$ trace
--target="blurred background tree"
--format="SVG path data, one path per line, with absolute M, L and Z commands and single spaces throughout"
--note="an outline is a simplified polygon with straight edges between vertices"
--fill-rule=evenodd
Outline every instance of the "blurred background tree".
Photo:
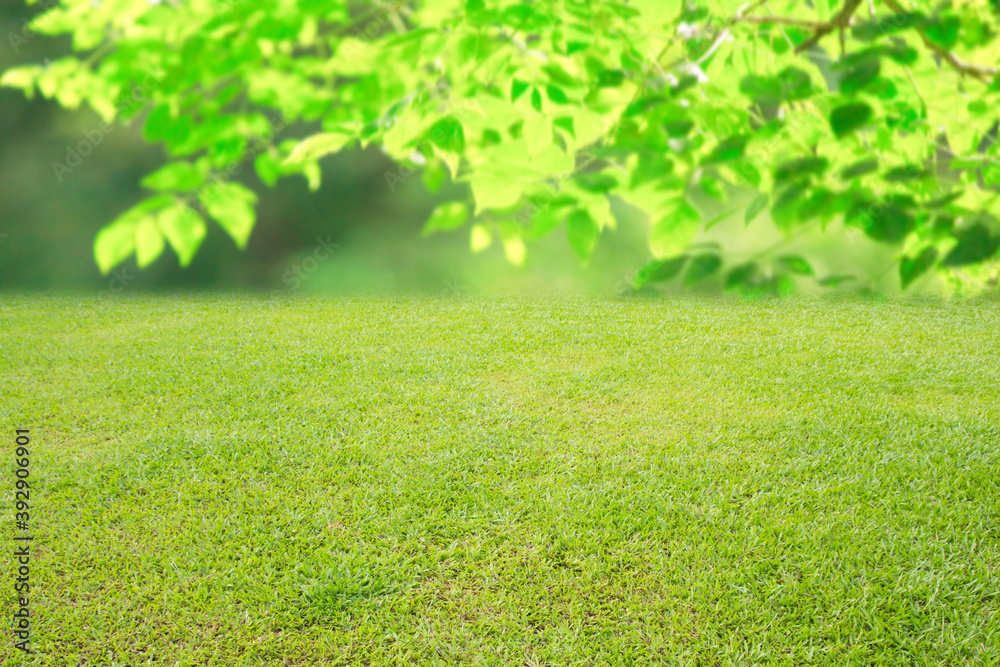
M 316 291 L 337 290 L 419 289 L 446 293 L 502 284 L 517 286 L 613 287 L 647 257 L 641 222 L 621 232 L 602 249 L 589 271 L 581 268 L 562 238 L 553 238 L 522 268 L 510 266 L 497 246 L 480 255 L 470 255 L 467 239 L 452 235 L 422 236 L 422 228 L 433 207 L 447 194 L 430 195 L 416 177 L 390 191 L 385 172 L 398 173 L 398 166 L 375 147 L 324 158 L 324 180 L 319 190 L 311 193 L 304 178 L 281 179 L 273 189 L 262 185 L 251 167 L 237 179 L 260 193 L 257 225 L 245 251 L 241 251 L 220 227 L 211 224 L 205 241 L 189 267 L 181 268 L 172 253 L 164 253 L 152 266 L 139 270 L 133 258 L 105 277 L 94 262 L 93 239 L 103 226 L 148 195 L 139 180 L 165 163 L 166 151 L 142 138 L 143 116 L 127 124 L 116 124 L 78 168 L 60 175 L 52 163 L 66 164 L 67 153 L 101 125 L 101 118 L 86 106 L 73 112 L 39 96 L 27 100 L 20 90 L 0 87 L 0 254 L 0 288 L 37 289 L 88 289 L 240 288 Z M 26 25 L 44 6 L 27 7 L 18 1 L 0 4 L 0 72 L 22 64 L 50 62 L 72 53 L 70 36 L 33 35 L 21 42 Z M 339 247 L 327 261 L 315 262 L 316 251 L 332 243 Z
M 0 53 L 0 71 L 30 62 L 46 65 L 6 71 L 4 82 L 34 97 L 35 87 L 64 106 L 83 109 L 68 115 L 53 104 L 3 88 L 1 122 L 8 138 L 0 149 L 2 285 L 24 287 L 250 287 L 292 289 L 427 287 L 486 284 L 636 286 L 670 276 L 689 286 L 726 275 L 726 284 L 788 288 L 796 282 L 838 283 L 846 275 L 856 286 L 886 290 L 927 272 L 943 256 L 981 263 L 996 240 L 994 215 L 976 210 L 990 193 L 974 183 L 976 169 L 993 154 L 964 156 L 967 192 L 916 159 L 934 162 L 927 103 L 916 84 L 902 96 L 896 82 L 919 57 L 915 45 L 922 39 L 935 61 L 920 75 L 963 93 L 965 78 L 989 78 L 945 50 L 955 45 L 982 51 L 997 42 L 971 6 L 913 13 L 888 0 L 870 8 L 871 21 L 854 24 L 857 0 L 806 11 L 793 3 L 781 7 L 793 17 L 740 16 L 746 8 L 724 1 L 671 7 L 646 0 L 600 5 L 462 2 L 420 8 L 409 29 L 394 8 L 371 3 L 311 2 L 283 7 L 279 18 L 258 6 L 208 2 L 88 3 L 65 0 L 39 36 L 30 20 L 58 3 L 5 4 L 0 20 L 8 42 Z M 186 270 L 163 248 L 163 219 L 128 220 L 128 249 L 96 250 L 110 276 L 97 273 L 86 240 L 143 199 L 166 211 L 147 190 L 194 191 L 176 178 L 231 164 L 255 134 L 253 105 L 226 116 L 225 123 L 244 123 L 239 141 L 208 127 L 228 102 L 243 95 L 262 107 L 297 107 L 283 145 L 270 147 L 280 162 L 314 169 L 267 190 L 260 162 L 240 168 L 231 191 L 258 200 L 246 251 L 236 248 L 247 238 L 206 207 L 215 223 Z M 524 144 L 533 155 L 576 156 L 578 173 L 566 175 L 549 161 L 528 189 L 556 176 L 569 203 L 553 203 L 519 227 L 503 216 L 519 217 L 501 182 L 517 172 L 491 166 L 490 146 Z M 418 178 L 404 177 L 385 152 L 400 160 L 424 131 L 454 176 L 433 196 Z M 429 215 L 443 230 L 467 221 L 462 208 L 439 208 L 442 202 L 469 199 L 469 173 L 450 163 L 449 154 L 470 167 L 475 208 L 495 241 L 485 254 L 469 254 L 469 235 L 420 233 Z M 203 160 L 173 164 L 164 186 L 139 183 L 170 158 L 156 141 L 164 139 L 174 158 L 189 155 L 182 138 L 158 136 L 176 130 L 189 105 L 202 120 L 193 129 L 207 135 Z M 157 101 L 129 119 L 113 100 L 137 84 L 140 59 L 171 67 L 171 85 L 148 91 Z M 485 90 L 522 119 L 509 127 L 454 115 L 464 102 L 477 102 Z M 596 170 L 581 166 L 582 122 L 601 118 L 615 125 L 596 145 Z M 369 9 L 391 19 L 364 40 L 340 36 Z M 740 22 L 755 58 L 744 75 L 729 66 L 740 49 L 728 47 Z M 392 59 L 436 34 L 419 21 L 449 28 L 433 39 L 419 66 Z M 329 127 L 372 146 L 330 151 L 304 138 L 330 142 Z M 490 61 L 506 73 L 501 86 L 462 79 Z M 996 82 L 961 111 L 985 123 Z M 138 272 L 132 237 L 151 239 L 145 254 L 159 258 Z M 63 56 L 83 52 L 88 92 L 75 92 L 78 62 Z M 224 98 L 226 76 L 215 76 L 212 62 L 235 73 L 236 98 Z M 866 130 L 875 130 L 885 162 L 867 159 Z M 378 59 L 338 51 L 378 40 Z M 170 31 L 189 10 L 198 21 L 195 33 Z M 840 32 L 840 56 L 835 60 L 817 45 Z M 131 18 L 113 22 L 123 35 L 105 33 L 115 9 L 129 8 Z M 952 119 L 947 135 L 970 139 L 970 124 Z M 538 237 L 523 268 L 503 262 L 522 263 L 521 238 Z M 449 111 L 433 109 L 445 77 Z M 614 56 L 597 48 L 608 25 Z M 242 50 L 214 36 L 236 30 Z M 551 57 L 586 73 L 569 74 L 558 64 L 540 65 Z M 543 45 L 528 53 L 515 32 Z M 319 57 L 293 55 L 299 46 L 319 49 Z M 550 235 L 546 214 L 567 233 Z M 338 27 L 316 39 L 317 23 Z M 770 60 L 758 76 L 757 51 Z M 651 33 L 634 32 L 649 20 L 656 22 Z M 818 56 L 813 73 L 798 68 Z M 413 84 L 418 92 L 392 105 Z M 886 117 L 871 121 L 872 105 Z

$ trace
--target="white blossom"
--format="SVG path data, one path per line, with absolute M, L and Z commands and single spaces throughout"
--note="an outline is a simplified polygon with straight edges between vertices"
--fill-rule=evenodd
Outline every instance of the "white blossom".
M 700 83 L 707 83 L 709 80 L 704 71 L 695 63 L 690 63 L 683 66 L 681 69 L 684 73 L 694 76 Z
M 699 31 L 698 27 L 694 24 L 688 24 L 683 22 L 679 24 L 677 29 L 678 35 L 685 39 L 689 39 L 695 36 Z

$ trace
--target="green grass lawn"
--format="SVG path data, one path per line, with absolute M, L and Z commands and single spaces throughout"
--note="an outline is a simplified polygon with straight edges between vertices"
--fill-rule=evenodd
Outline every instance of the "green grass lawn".
M 0 420 L 6 432 L 3 503 L 13 507 L 13 429 L 32 429 L 33 614 L 37 665 L 121 665 L 501 664 L 506 665 L 989 665 L 1000 660 L 1000 305 L 886 302 L 474 297 L 261 298 L 240 296 L 80 298 L 0 296 Z M 2 665 L 18 664 L 11 639 L 3 639 Z M 14 604 L 10 575 L 1 593 L 5 611 Z M 3 513 L 2 535 L 16 532 L 10 508 Z

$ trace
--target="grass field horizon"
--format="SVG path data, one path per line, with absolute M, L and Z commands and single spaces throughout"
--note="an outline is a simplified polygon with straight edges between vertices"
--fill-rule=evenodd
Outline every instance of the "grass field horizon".
M 993 300 L 811 298 L 615 298 L 587 295 L 378 295 L 124 294 L 107 297 L 5 293 L 0 299 L 0 420 L 6 429 L 31 428 L 35 554 L 32 561 L 35 665 L 208 665 L 417 664 L 936 665 L 1000 663 L 1000 302 Z M 5 641 L 0 665 L 22 664 Z

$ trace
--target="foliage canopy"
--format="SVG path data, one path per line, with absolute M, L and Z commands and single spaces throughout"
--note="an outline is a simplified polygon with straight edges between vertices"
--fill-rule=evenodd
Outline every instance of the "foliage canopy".
M 403 167 L 386 175 L 390 189 L 419 169 L 425 186 L 436 191 L 446 179 L 468 184 L 468 200 L 442 204 L 427 221 L 427 233 L 468 227 L 474 252 L 499 240 L 512 263 L 524 262 L 526 243 L 562 227 L 574 252 L 587 262 L 603 231 L 616 225 L 609 198 L 618 197 L 648 215 L 651 262 L 636 274 L 635 285 L 682 276 L 688 284 L 721 273 L 730 288 L 784 290 L 794 275 L 834 284 L 839 275 L 819 276 L 807 257 L 769 253 L 737 263 L 713 246 L 691 245 L 700 232 L 735 213 L 751 224 L 766 210 L 786 238 L 836 220 L 898 250 L 900 279 L 904 288 L 933 269 L 989 272 L 1000 245 L 1000 150 L 997 146 L 1000 45 L 998 0 L 953 0 L 933 3 L 898 0 L 797 1 L 663 0 L 414 0 L 389 3 L 336 0 L 60 0 L 39 14 L 27 29 L 47 35 L 71 34 L 77 57 L 8 70 L 0 82 L 75 108 L 86 102 L 109 123 L 143 117 L 145 138 L 164 144 L 173 161 L 142 181 L 152 195 L 99 232 L 95 256 L 104 272 L 132 255 L 145 267 L 171 245 L 185 266 L 194 257 L 211 217 L 242 247 L 253 231 L 256 195 L 232 178 L 251 164 L 264 183 L 297 174 L 320 186 L 320 158 L 350 146 L 378 144 Z M 309 137 L 281 137 L 291 124 L 320 130 Z

